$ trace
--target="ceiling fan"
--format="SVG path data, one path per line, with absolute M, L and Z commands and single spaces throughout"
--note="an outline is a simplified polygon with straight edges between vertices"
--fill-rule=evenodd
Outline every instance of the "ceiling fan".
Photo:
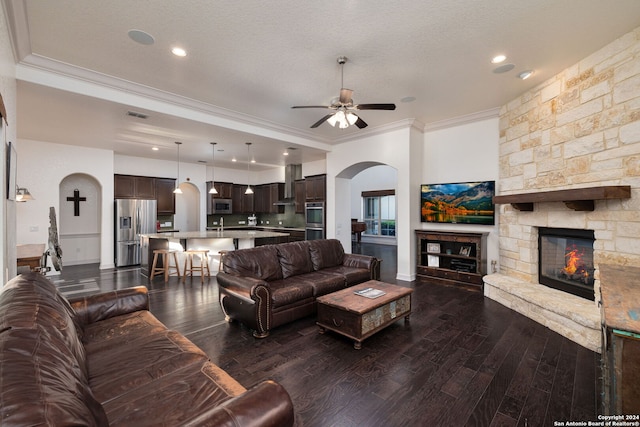
M 355 112 L 365 110 L 395 110 L 396 106 L 392 103 L 355 104 L 352 98 L 353 90 L 345 88 L 343 82 L 344 72 L 343 74 L 344 65 L 347 61 L 347 57 L 341 56 L 336 59 L 341 68 L 342 84 L 339 97 L 328 106 L 319 105 L 301 106 L 296 106 L 290 107 L 295 109 L 300 108 L 321 108 L 333 110 L 335 112 L 328 114 L 309 127 L 316 128 L 327 120 L 333 127 L 346 128 L 353 124 L 361 129 L 367 127 L 367 123 L 362 120 Z

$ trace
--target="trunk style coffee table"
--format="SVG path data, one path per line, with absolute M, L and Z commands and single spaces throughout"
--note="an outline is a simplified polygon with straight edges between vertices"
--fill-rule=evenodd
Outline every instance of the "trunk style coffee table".
M 412 289 L 372 280 L 367 282 L 332 293 L 317 298 L 317 324 L 320 329 L 320 333 L 331 330 L 354 340 L 354 349 L 361 349 L 362 341 L 396 321 L 402 316 L 408 324 L 411 311 L 411 297 Z M 369 298 L 355 293 L 369 288 L 382 291 L 386 294 L 374 298 Z

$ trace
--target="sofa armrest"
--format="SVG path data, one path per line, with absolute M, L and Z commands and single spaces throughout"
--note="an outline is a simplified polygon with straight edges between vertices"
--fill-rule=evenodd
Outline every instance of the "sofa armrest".
M 261 285 L 269 289 L 268 283 L 266 281 L 244 276 L 237 276 L 223 272 L 219 272 L 216 276 L 216 279 L 219 285 L 229 292 L 248 301 L 255 300 L 255 296 L 256 288 Z
M 106 319 L 133 312 L 144 310 L 149 310 L 149 301 L 147 288 L 143 286 L 139 286 L 97 294 L 71 299 L 69 301 L 76 313 L 77 320 L 82 324 L 91 324 Z
M 380 274 L 380 260 L 372 256 L 363 255 L 357 254 L 353 254 L 349 253 L 344 255 L 343 262 L 343 266 L 347 267 L 358 268 L 366 269 L 370 271 L 372 280 L 379 280 Z
M 293 404 L 287 391 L 279 383 L 269 380 L 258 384 L 240 395 L 230 399 L 185 424 L 187 426 L 214 426 L 218 427 L 257 426 L 289 427 L 293 426 L 294 420 Z

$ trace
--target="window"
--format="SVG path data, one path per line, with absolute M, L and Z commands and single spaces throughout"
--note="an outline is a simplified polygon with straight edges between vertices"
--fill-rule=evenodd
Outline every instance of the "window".
M 363 218 L 367 228 L 363 234 L 371 236 L 395 236 L 395 214 L 396 210 L 395 201 L 395 190 L 382 190 L 380 191 L 368 191 L 362 192 L 363 212 Z

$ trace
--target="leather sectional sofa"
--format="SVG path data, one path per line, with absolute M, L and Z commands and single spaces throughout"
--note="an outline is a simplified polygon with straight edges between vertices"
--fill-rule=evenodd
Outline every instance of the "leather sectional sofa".
M 169 330 L 148 311 L 149 303 L 146 287 L 138 287 L 114 291 L 70 301 L 65 300 L 50 281 L 34 272 L 13 279 L 5 285 L 0 294 L 0 425 L 5 426 L 102 426 L 111 425 L 144 426 L 292 426 L 294 421 L 292 401 L 283 387 L 272 381 L 265 381 L 247 390 L 220 368 L 208 360 L 207 355 L 178 332 Z
M 261 338 L 268 336 L 271 329 L 300 318 L 316 313 L 316 297 L 324 295 L 369 280 L 378 280 L 380 273 L 380 260 L 374 257 L 354 254 L 346 254 L 340 241 L 335 239 L 324 239 L 263 246 L 228 252 L 223 258 L 223 271 L 217 274 L 220 294 L 220 302 L 228 321 L 237 320 L 253 330 L 254 337 Z

